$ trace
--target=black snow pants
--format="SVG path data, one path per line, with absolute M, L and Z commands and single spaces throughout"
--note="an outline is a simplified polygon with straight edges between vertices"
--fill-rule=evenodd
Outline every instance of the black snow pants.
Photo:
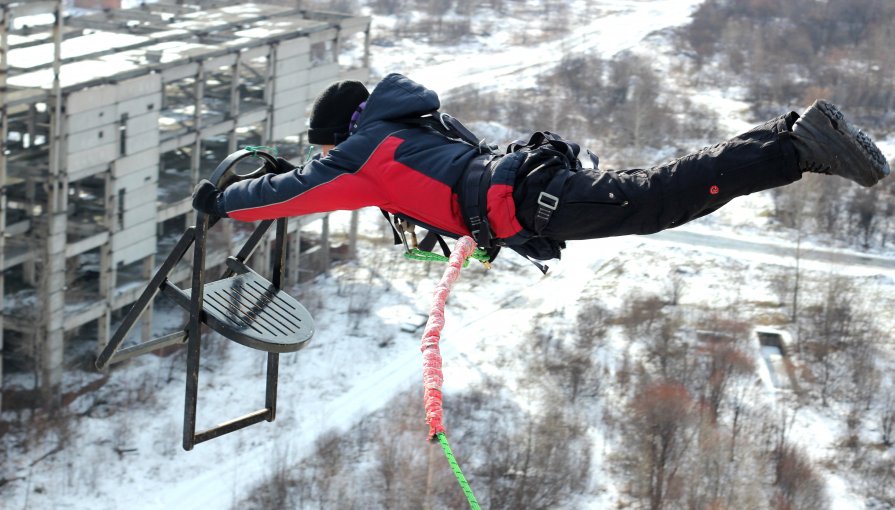
M 789 184 L 801 178 L 793 145 L 790 139 L 791 128 L 798 116 L 793 112 L 769 121 L 725 142 L 652 168 L 615 171 L 583 170 L 576 172 L 565 182 L 558 206 L 540 235 L 555 241 L 573 240 L 637 234 L 648 234 L 675 227 L 715 211 L 736 197 Z M 552 176 L 544 172 L 531 174 L 516 184 L 517 218 L 525 229 L 532 231 L 540 193 L 545 189 Z

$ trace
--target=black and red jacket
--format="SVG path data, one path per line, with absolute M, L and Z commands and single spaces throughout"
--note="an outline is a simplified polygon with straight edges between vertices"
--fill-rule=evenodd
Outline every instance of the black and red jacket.
M 438 133 L 400 121 L 438 110 L 440 102 L 436 93 L 399 74 L 389 74 L 377 85 L 368 99 L 353 134 L 323 157 L 286 173 L 238 182 L 223 191 L 223 209 L 231 219 L 250 221 L 374 206 L 456 236 L 470 235 L 458 202 L 457 189 L 465 170 L 479 153 L 468 144 L 453 141 Z M 516 167 L 511 158 L 504 157 L 494 172 L 487 194 L 487 213 L 493 235 L 499 239 L 519 241 L 519 235 L 527 237 L 517 219 L 513 191 Z

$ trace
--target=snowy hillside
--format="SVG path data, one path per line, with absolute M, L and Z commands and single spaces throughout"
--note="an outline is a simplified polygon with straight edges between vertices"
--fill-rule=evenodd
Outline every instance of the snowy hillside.
M 709 218 L 659 235 L 573 242 L 546 276 L 514 254 L 501 255 L 490 271 L 476 263 L 465 269 L 448 302 L 443 344 L 448 435 L 475 491 L 494 496 L 504 485 L 489 482 L 482 466 L 489 439 L 497 443 L 501 430 L 534 424 L 567 389 L 563 368 L 549 364 L 594 328 L 605 332 L 592 347 L 591 386 L 572 397 L 575 402 L 558 411 L 561 433 L 574 434 L 575 451 L 565 454 L 589 465 L 589 476 L 573 494 L 558 494 L 554 508 L 640 508 L 643 503 L 633 497 L 631 427 L 636 427 L 639 382 L 667 368 L 655 354 L 658 344 L 642 339 L 644 324 L 659 317 L 638 316 L 629 307 L 642 296 L 655 296 L 679 325 L 684 353 L 672 368 L 698 376 L 713 340 L 735 318 L 749 324 L 739 340 L 748 370 L 725 389 L 742 397 L 721 403 L 760 423 L 744 430 L 744 443 L 781 440 L 806 453 L 821 482 L 819 492 L 835 510 L 868 508 L 867 480 L 848 464 L 847 438 L 876 445 L 880 431 L 876 400 L 869 417 L 848 430 L 845 417 L 852 411 L 837 401 L 824 407 L 813 392 L 799 393 L 793 386 L 817 384 L 818 374 L 808 376 L 806 351 L 797 354 L 774 278 L 796 271 L 816 295 L 826 291 L 831 275 L 842 276 L 859 289 L 853 306 L 869 313 L 876 330 L 895 331 L 895 258 L 884 251 L 868 255 L 847 247 L 830 248 L 816 239 L 803 239 L 798 252 L 788 232 L 774 229 L 767 213 L 773 201 L 763 194 L 739 199 Z M 419 327 L 443 267 L 404 262 L 376 210 L 362 214 L 363 240 L 358 260 L 291 291 L 314 315 L 318 331 L 308 349 L 281 357 L 277 418 L 182 452 L 180 445 L 185 354 L 141 357 L 115 370 L 101 390 L 77 398 L 68 411 L 77 416 L 64 427 L 38 423 L 22 437 L 4 437 L 0 509 L 223 509 L 245 505 L 261 509 L 277 490 L 309 492 L 281 496 L 298 508 L 399 508 L 375 499 L 382 486 L 382 445 L 395 437 L 408 441 L 392 447 L 413 458 L 414 473 L 398 472 L 395 477 L 426 483 L 427 466 L 438 480 L 432 490 L 449 492 L 440 501 L 455 501 L 459 491 L 436 447 L 426 442 L 420 378 Z M 523 45 L 514 37 L 528 28 L 531 20 L 508 13 L 499 21 L 477 18 L 479 36 L 450 47 L 400 39 L 372 47 L 372 65 L 379 76 L 396 70 L 438 91 L 448 112 L 452 97 L 471 87 L 504 91 L 534 86 L 539 75 L 555 69 L 560 54 L 595 54 L 607 60 L 625 51 L 653 56 L 655 67 L 668 70 L 667 86 L 686 100 L 718 111 L 719 131 L 728 137 L 752 124 L 743 98 L 733 89 L 710 83 L 697 90 L 674 70 L 684 58 L 668 45 L 665 30 L 686 24 L 700 0 L 578 0 L 570 2 L 571 29 Z M 257 352 L 221 340 L 210 344 L 200 380 L 199 427 L 208 426 L 261 406 L 265 359 Z M 751 509 L 771 506 L 745 474 L 759 464 L 758 455 L 728 460 L 725 450 L 711 467 L 681 455 L 686 471 L 719 469 L 737 494 L 729 498 Z M 324 482 L 319 460 L 330 441 L 354 445 L 350 455 L 325 462 L 338 477 Z M 895 352 L 890 338 L 879 338 L 876 365 L 891 386 Z M 782 348 L 760 344 L 756 331 L 782 333 Z M 692 445 L 709 443 L 705 424 L 690 424 Z M 386 31 L 407 20 L 376 15 L 373 30 Z M 183 323 L 178 311 L 161 312 L 173 329 Z M 494 120 L 494 133 L 516 134 L 518 129 Z M 882 145 L 890 159 L 895 158 L 895 134 Z M 719 420 L 723 429 L 736 429 L 732 411 Z M 495 411 L 473 399 L 476 394 L 498 403 Z M 881 462 L 892 462 L 892 446 L 880 448 Z M 68 377 L 90 380 L 101 376 L 75 372 Z M 337 214 L 336 236 L 348 216 Z M 667 154 L 643 154 L 646 164 Z M 322 498 L 341 493 L 338 506 Z M 834 375 L 848 380 L 848 370 L 841 368 Z M 403 497 L 423 490 L 414 484 Z M 521 441 L 506 448 L 523 449 Z

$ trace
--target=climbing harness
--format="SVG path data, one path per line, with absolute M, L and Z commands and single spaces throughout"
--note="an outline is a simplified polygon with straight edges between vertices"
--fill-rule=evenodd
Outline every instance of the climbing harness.
M 527 141 L 518 140 L 508 145 L 507 155 L 499 155 L 496 146 L 485 143 L 454 118 L 442 112 L 435 111 L 418 117 L 399 119 L 401 122 L 433 131 L 452 141 L 465 144 L 475 149 L 477 154 L 464 170 L 455 189 L 462 218 L 471 236 L 479 248 L 487 251 L 492 262 L 503 245 L 517 252 L 546 274 L 548 267 L 538 261 L 558 258 L 565 243 L 542 236 L 546 227 L 561 204 L 564 188 L 570 177 L 583 168 L 578 158 L 581 149 L 578 145 L 548 131 L 536 132 Z M 537 197 L 531 230 L 518 233 L 516 239 L 495 238 L 488 216 L 488 196 L 494 182 L 514 187 L 520 180 L 536 175 L 549 175 Z M 404 244 L 406 254 L 414 247 L 407 239 L 397 220 L 426 228 L 430 231 L 420 244 L 420 250 L 429 251 L 438 242 L 447 257 L 449 252 L 441 236 L 454 237 L 458 235 L 432 229 L 417 220 L 401 215 L 394 221 L 383 211 L 395 232 L 395 244 Z M 595 169 L 599 167 L 599 158 L 588 149 L 587 154 Z
M 429 426 L 429 438 L 438 440 L 459 484 L 467 498 L 471 509 L 479 510 L 479 505 L 450 448 L 442 421 L 443 415 L 443 400 L 441 387 L 443 382 L 442 361 L 439 345 L 441 332 L 445 324 L 444 309 L 446 301 L 452 287 L 460 275 L 461 265 L 476 251 L 476 243 L 472 238 L 465 236 L 458 239 L 450 256 L 448 266 L 433 293 L 433 301 L 428 320 L 421 339 L 421 349 L 423 360 L 424 405 L 426 421 Z
M 465 223 L 477 245 L 486 250 L 493 249 L 492 260 L 499 248 L 493 244 L 491 228 L 487 216 L 487 193 L 490 186 L 493 172 L 492 163 L 498 159 L 499 153 L 496 145 L 488 144 L 484 138 L 479 138 L 475 135 L 458 120 L 444 112 L 434 111 L 422 116 L 402 119 L 402 122 L 432 130 L 452 141 L 465 144 L 474 148 L 478 155 L 465 169 L 458 192 L 458 200 Z
M 397 121 L 433 131 L 454 142 L 464 143 L 474 148 L 479 154 L 467 168 L 462 179 L 459 201 L 464 220 L 478 246 L 488 253 L 488 262 L 495 260 L 500 247 L 491 243 L 491 232 L 486 213 L 486 196 L 491 174 L 490 163 L 498 155 L 497 146 L 480 139 L 455 118 L 443 112 L 433 111 L 421 116 L 404 118 Z M 457 238 L 456 234 L 440 230 L 413 218 L 400 214 L 392 214 L 382 209 L 382 213 L 392 227 L 396 245 L 404 244 L 406 258 L 413 260 L 445 260 L 451 253 L 443 237 Z M 437 242 L 445 256 L 435 258 L 421 257 L 413 250 L 431 251 Z M 417 245 L 414 226 L 419 226 L 426 229 L 427 233 Z

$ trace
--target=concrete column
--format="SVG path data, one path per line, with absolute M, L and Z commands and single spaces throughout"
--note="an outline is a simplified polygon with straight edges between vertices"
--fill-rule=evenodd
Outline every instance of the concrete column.
M 341 26 L 336 26 L 337 33 L 333 40 L 332 50 L 332 54 L 333 62 L 339 62 L 339 55 L 341 51 L 342 43 L 342 37 Z
M 6 199 L 7 160 L 6 155 L 6 143 L 8 131 L 8 125 L 6 95 L 6 82 L 9 17 L 9 6 L 0 4 L 0 232 L 5 232 L 6 228 L 5 219 L 5 211 L 7 210 Z M 4 273 L 2 269 L 5 265 L 5 236 L 0 235 L 0 388 L 3 388 L 3 377 L 2 354 L 4 345 L 3 334 L 3 317 L 2 312 L 4 305 L 5 283 Z M 3 408 L 2 392 L 0 392 L 0 412 Z
M 252 266 L 261 274 L 267 278 L 270 278 L 272 273 L 272 250 L 273 238 L 269 233 L 259 244 L 256 250 L 255 256 L 256 264 Z M 270 228 L 272 229 L 277 228 L 275 224 Z
M 194 129 L 197 135 L 193 147 L 191 158 L 190 180 L 191 186 L 195 186 L 202 177 L 200 176 L 201 166 L 201 151 L 202 147 L 201 130 L 201 111 L 203 102 L 204 88 L 204 69 L 202 63 L 200 63 L 195 79 L 194 88 L 194 94 L 195 98 L 193 119 L 194 123 Z M 190 211 L 189 215 L 188 224 L 196 225 L 196 211 Z
M 295 218 L 290 221 L 296 221 L 297 225 L 295 232 L 293 234 L 289 239 L 289 244 L 288 246 L 290 263 L 288 273 L 288 283 L 292 285 L 298 284 L 300 280 L 301 236 L 301 222 L 300 218 Z
M 111 244 L 107 243 L 100 248 L 100 279 L 99 288 L 100 294 L 106 303 L 106 309 L 104 313 L 98 320 L 98 335 L 97 350 L 99 351 L 105 347 L 111 336 L 111 300 L 114 294 L 115 280 L 115 273 L 111 255 Z
M 355 210 L 351 212 L 349 232 L 349 240 L 348 257 L 352 259 L 356 258 L 356 250 L 358 237 L 359 219 L 359 212 Z
M 230 91 L 230 117 L 236 119 L 237 119 L 240 113 L 240 103 L 239 86 L 241 75 L 242 60 L 238 55 L 235 62 L 231 69 L 231 77 L 232 75 Z M 265 141 L 262 138 L 262 145 Z
M 62 380 L 64 345 L 65 270 L 67 266 L 65 253 L 67 222 L 67 179 L 61 168 L 63 140 L 62 98 L 60 81 L 63 22 L 63 0 L 57 0 L 55 8 L 55 22 L 53 30 L 54 48 L 53 79 L 53 92 L 51 100 L 49 177 L 44 230 L 44 244 L 41 257 L 43 265 L 40 277 L 39 293 L 43 307 L 43 338 L 40 344 L 41 390 L 46 406 L 57 407 L 61 401 L 60 385 Z
M 329 215 L 327 215 L 322 218 L 321 239 L 321 250 L 323 251 L 324 265 L 327 269 L 327 272 L 331 262 L 330 237 L 330 232 Z
M 273 121 L 272 123 L 274 109 L 273 98 L 273 86 L 276 69 L 276 65 L 277 45 L 270 45 L 267 58 L 267 64 L 265 72 L 264 95 L 264 99 L 267 113 L 264 120 L 265 126 L 265 132 L 264 136 L 266 140 L 271 141 L 272 137 Z
M 65 275 L 66 265 L 65 251 L 67 219 L 65 213 L 55 213 L 47 217 L 45 244 L 43 248 L 43 257 L 44 261 L 40 277 L 40 301 L 43 305 L 42 316 L 43 339 L 40 343 L 41 383 L 41 392 L 47 405 L 54 407 L 59 404 L 61 395 L 59 389 L 62 379 L 64 344 Z M 50 201 L 55 200 L 51 194 Z
M 0 312 L 0 388 L 4 387 L 3 380 L 3 371 L 2 356 L 4 345 L 3 322 L 3 316 Z M 0 271 L 0 311 L 2 311 L 4 304 L 5 283 L 3 273 Z M 2 392 L 0 392 L 0 411 L 3 410 Z M 0 254 L 0 265 L 3 261 L 3 257 Z M 2 243 L 0 243 L 0 249 L 2 249 Z
M 364 32 L 365 39 L 364 40 L 364 51 L 363 64 L 364 68 L 369 69 L 370 65 L 370 28 L 368 24 L 368 28 Z
M 110 240 L 100 247 L 99 293 L 105 302 L 106 308 L 103 316 L 99 318 L 97 341 L 97 352 L 101 351 L 111 338 L 111 316 L 112 310 L 111 301 L 114 296 L 114 290 L 116 286 L 117 276 L 116 266 L 113 262 L 111 236 L 117 229 L 116 219 L 118 202 L 115 193 L 116 180 L 112 176 L 111 166 L 105 174 L 104 196 L 105 226 L 110 235 Z

